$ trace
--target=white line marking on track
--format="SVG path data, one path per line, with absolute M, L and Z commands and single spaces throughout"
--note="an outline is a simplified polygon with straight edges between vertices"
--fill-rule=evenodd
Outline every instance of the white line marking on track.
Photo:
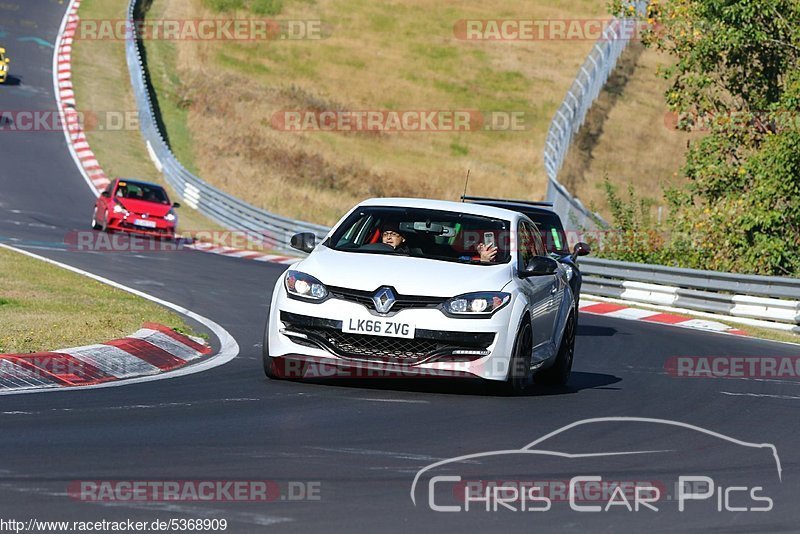
M 447 459 L 427 455 L 397 452 L 355 448 L 338 448 L 316 447 L 305 447 L 305 448 L 319 451 L 372 456 L 378 456 L 389 457 L 397 459 L 417 461 L 438 461 Z M 476 464 L 481 463 L 476 461 L 466 461 L 461 463 L 471 463 Z
M 35 245 L 28 245 L 20 244 L 19 247 L 23 247 L 28 249 L 41 250 L 46 250 L 64 252 L 65 250 L 64 248 L 54 247 Z
M 351 397 L 347 397 L 347 399 L 352 400 L 356 400 L 374 402 L 400 403 L 421 404 L 430 404 L 430 401 L 422 400 L 395 399 L 369 398 Z
M 800 396 L 783 395 L 767 394 L 745 393 L 737 393 L 724 391 L 720 391 L 721 394 L 731 396 L 741 396 L 761 398 L 771 398 L 787 400 L 800 400 Z

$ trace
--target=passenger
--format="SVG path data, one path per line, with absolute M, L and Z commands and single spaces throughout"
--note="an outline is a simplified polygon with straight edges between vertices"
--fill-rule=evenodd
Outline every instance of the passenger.
M 406 243 L 406 239 L 400 230 L 399 223 L 390 223 L 383 224 L 382 229 L 382 243 L 389 245 L 394 249 L 395 253 L 410 255 L 410 250 Z
M 487 245 L 482 242 L 476 246 L 480 261 L 484 263 L 493 263 L 497 255 L 498 251 L 496 244 Z
M 477 254 L 472 256 L 468 255 L 463 255 L 459 257 L 459 260 L 466 261 L 479 261 L 483 263 L 494 263 L 498 250 L 497 246 L 493 243 L 487 246 L 484 242 L 479 242 L 476 247 Z

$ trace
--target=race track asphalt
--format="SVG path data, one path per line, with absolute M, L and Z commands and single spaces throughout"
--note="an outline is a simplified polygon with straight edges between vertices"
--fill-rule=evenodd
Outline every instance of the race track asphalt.
M 266 381 L 261 368 L 261 341 L 272 285 L 286 267 L 189 251 L 150 253 L 90 253 L 71 250 L 64 244 L 71 232 L 88 229 L 93 196 L 69 156 L 62 133 L 1 131 L 0 140 L 0 241 L 106 277 L 185 307 L 218 322 L 239 342 L 240 355 L 224 366 L 190 376 L 116 388 L 0 397 L 0 519 L 77 521 L 212 518 L 228 520 L 228 532 L 448 532 L 490 530 L 501 532 L 561 531 L 628 532 L 645 530 L 797 532 L 800 489 L 798 413 L 800 397 L 797 378 L 780 380 L 676 378 L 664 371 L 665 362 L 673 356 L 799 356 L 796 346 L 602 317 L 582 316 L 577 341 L 574 374 L 567 389 L 537 389 L 519 399 L 501 396 L 479 384 L 386 380 L 310 383 Z M 563 426 L 588 418 L 621 416 L 666 419 L 691 424 L 747 442 L 775 444 L 783 474 L 778 481 L 773 457 L 743 446 L 657 424 L 622 422 L 573 429 L 557 440 L 558 447 L 588 453 L 628 451 L 669 451 L 575 465 L 564 459 L 526 460 L 493 474 L 491 462 L 453 464 L 446 473 L 492 478 L 562 481 L 576 475 L 602 474 L 605 479 L 674 481 L 679 475 L 705 475 L 749 488 L 767 487 L 775 504 L 770 512 L 717 511 L 717 498 L 692 502 L 682 514 L 674 500 L 661 502 L 658 510 L 579 513 L 561 501 L 545 512 L 433 512 L 424 497 L 413 504 L 409 494 L 416 471 L 438 460 L 484 451 L 516 449 Z M 53 43 L 65 6 L 54 0 L 8 0 L 0 5 L 0 39 L 13 61 L 13 83 L 0 87 L 0 110 L 55 110 L 51 67 L 53 50 L 31 37 Z M 319 499 L 267 502 L 84 502 L 67 493 L 72 482 L 103 480 L 264 480 L 318 484 Z

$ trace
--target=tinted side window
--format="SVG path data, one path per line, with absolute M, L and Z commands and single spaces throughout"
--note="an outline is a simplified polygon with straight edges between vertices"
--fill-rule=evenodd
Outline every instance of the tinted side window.
M 526 212 L 534 223 L 546 248 L 547 252 L 552 253 L 565 254 L 569 253 L 567 240 L 560 218 L 555 214 L 549 214 Z
M 545 247 L 543 243 L 539 232 L 532 228 L 527 223 L 523 223 L 529 232 L 532 237 L 532 248 L 535 255 L 540 256 L 546 256 L 547 252 Z
M 521 221 L 518 225 L 518 251 L 519 263 L 518 268 L 522 270 L 526 267 L 531 258 L 536 254 L 534 244 L 533 234 L 527 224 Z

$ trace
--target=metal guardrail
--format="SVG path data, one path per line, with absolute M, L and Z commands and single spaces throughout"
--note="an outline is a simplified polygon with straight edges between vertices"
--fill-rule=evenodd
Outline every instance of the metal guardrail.
M 290 236 L 298 232 L 314 232 L 320 240 L 330 230 L 323 226 L 282 217 L 255 207 L 212 186 L 188 171 L 177 159 L 165 141 L 159 127 L 151 100 L 146 70 L 142 60 L 141 44 L 136 33 L 135 16 L 140 0 L 130 0 L 128 15 L 128 29 L 134 37 L 126 40 L 126 57 L 138 110 L 141 131 L 156 167 L 162 172 L 165 179 L 178 193 L 186 204 L 227 228 L 244 232 L 253 241 L 277 250 L 298 253 L 288 245 Z
M 597 229 L 596 220 L 602 221 L 598 214 L 593 214 L 559 182 L 557 178 L 573 139 L 584 123 L 588 111 L 602 90 L 622 53 L 629 44 L 630 38 L 634 34 L 637 22 L 633 19 L 615 18 L 608 25 L 579 70 L 578 74 L 553 119 L 548 132 L 544 152 L 544 164 L 548 178 L 547 201 L 553 203 L 553 209 L 557 212 L 568 229 Z M 644 12 L 649 2 L 641 0 L 634 5 L 639 13 Z
M 584 275 L 582 293 L 650 304 L 663 305 L 699 311 L 795 325 L 800 325 L 800 279 L 764 276 L 746 275 L 632 263 L 585 257 L 581 262 L 581 271 Z
M 713 291 L 734 293 L 769 298 L 787 298 L 800 300 L 800 279 L 780 277 L 749 275 L 671 267 L 648 264 L 631 263 L 613 260 L 586 257 L 581 259 L 581 271 L 594 276 L 617 278 L 647 283 L 673 285 L 690 289 L 707 290 L 713 288 Z

